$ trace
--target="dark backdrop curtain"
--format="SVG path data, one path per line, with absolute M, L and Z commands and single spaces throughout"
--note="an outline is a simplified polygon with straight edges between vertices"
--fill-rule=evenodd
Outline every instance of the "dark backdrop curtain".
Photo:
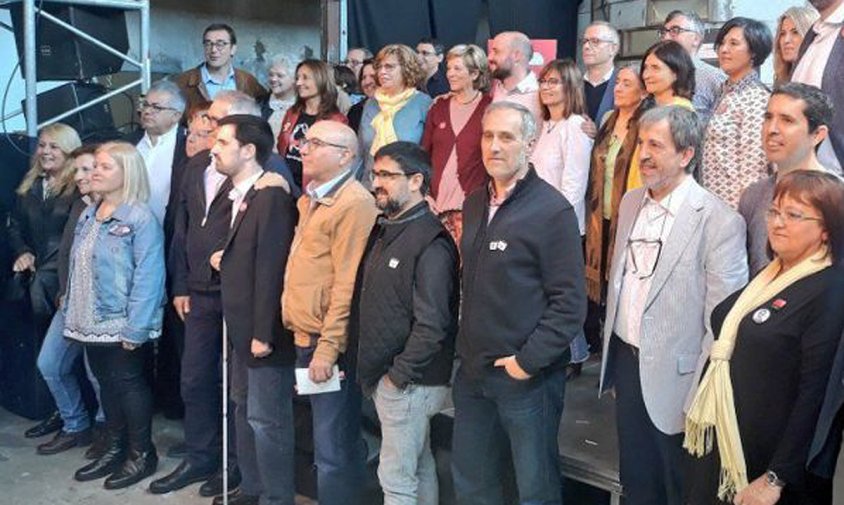
M 399 42 L 414 46 L 423 37 L 435 37 L 448 48 L 459 43 L 475 42 L 478 25 L 483 6 L 487 4 L 491 35 L 507 30 L 521 31 L 533 38 L 556 39 L 558 43 L 558 57 L 574 57 L 576 49 L 578 0 L 349 0 L 349 47 L 364 46 L 375 52 L 386 44 Z

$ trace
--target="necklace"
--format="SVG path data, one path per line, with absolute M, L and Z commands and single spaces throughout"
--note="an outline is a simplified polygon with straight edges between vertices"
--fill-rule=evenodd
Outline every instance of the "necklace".
M 459 97 L 455 97 L 460 105 L 467 105 L 473 102 L 480 96 L 481 92 L 480 90 L 475 90 L 475 93 L 472 98 L 465 102 L 460 100 Z
M 559 124 L 560 120 L 552 121 L 550 121 L 550 120 L 546 122 L 546 127 L 545 132 L 546 134 L 550 134 L 556 127 Z

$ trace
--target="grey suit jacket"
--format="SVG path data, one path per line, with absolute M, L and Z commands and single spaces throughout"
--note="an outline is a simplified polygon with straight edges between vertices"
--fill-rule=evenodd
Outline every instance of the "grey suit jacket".
M 710 325 L 710 315 L 713 308 L 729 295 L 746 284 L 748 275 L 745 241 L 745 223 L 737 213 L 715 196 L 691 180 L 693 185 L 679 210 L 658 261 L 644 308 L 640 332 L 639 363 L 643 398 L 651 420 L 658 429 L 667 434 L 676 434 L 684 431 L 684 411 L 699 380 L 713 337 Z M 614 387 L 613 360 L 609 346 L 617 313 L 628 240 L 637 214 L 644 202 L 646 188 L 639 188 L 626 193 L 620 204 L 617 232 L 609 279 L 600 394 Z

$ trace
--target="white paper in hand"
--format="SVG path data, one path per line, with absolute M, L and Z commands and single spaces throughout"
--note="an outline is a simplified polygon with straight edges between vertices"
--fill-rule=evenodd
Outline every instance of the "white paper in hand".
M 296 368 L 295 371 L 297 391 L 299 395 L 305 395 L 325 393 L 339 391 L 341 388 L 339 367 L 335 364 L 332 369 L 332 374 L 330 379 L 322 383 L 316 383 L 311 380 L 309 376 L 309 368 Z

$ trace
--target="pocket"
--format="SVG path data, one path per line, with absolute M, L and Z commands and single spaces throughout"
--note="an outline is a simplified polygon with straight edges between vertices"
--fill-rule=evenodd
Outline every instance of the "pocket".
M 698 354 L 684 354 L 678 356 L 677 362 L 678 366 L 678 374 L 683 375 L 695 372 L 698 364 L 699 356 Z

